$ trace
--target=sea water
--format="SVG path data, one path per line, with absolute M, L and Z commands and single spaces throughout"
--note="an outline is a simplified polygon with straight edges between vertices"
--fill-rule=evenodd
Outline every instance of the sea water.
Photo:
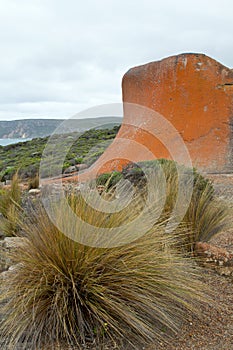
M 15 139 L 11 138 L 13 139 L 0 139 L 0 146 L 5 146 L 10 144 L 14 144 L 20 142 L 25 142 L 31 140 L 31 138 L 19 138 Z

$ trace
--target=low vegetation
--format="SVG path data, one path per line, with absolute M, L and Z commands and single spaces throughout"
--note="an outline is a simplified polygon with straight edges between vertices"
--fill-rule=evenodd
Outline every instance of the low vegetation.
M 112 190 L 120 179 L 128 179 L 135 187 L 136 191 L 139 191 L 143 196 L 147 196 L 147 180 L 145 172 L 151 169 L 155 171 L 162 168 L 166 182 L 166 199 L 161 217 L 161 220 L 169 220 L 176 202 L 179 186 L 177 169 L 180 167 L 188 173 L 190 172 L 192 183 L 192 195 L 185 216 L 181 221 L 180 226 L 184 226 L 186 230 L 184 235 L 180 235 L 176 240 L 182 250 L 188 252 L 193 251 L 195 243 L 199 241 L 206 242 L 214 235 L 220 232 L 226 226 L 228 213 L 227 206 L 214 196 L 214 190 L 212 184 L 208 179 L 203 177 L 196 169 L 186 169 L 172 161 L 163 159 L 152 161 L 140 162 L 137 164 L 131 164 L 123 168 L 122 172 L 114 172 L 100 175 L 96 181 L 97 185 L 105 185 L 108 191 Z M 188 175 L 185 181 L 189 181 Z
M 72 222 L 65 209 L 64 202 L 54 203 L 53 210 L 56 215 L 56 226 L 52 223 L 44 208 L 36 200 L 28 213 L 24 213 L 23 221 L 19 214 L 21 210 L 21 193 L 17 176 L 13 177 L 11 188 L 2 190 L 0 194 L 0 211 L 7 225 L 4 232 L 8 235 L 19 234 L 24 237 L 23 244 L 11 253 L 10 259 L 16 264 L 14 269 L 6 273 L 1 285 L 0 306 L 4 317 L 0 326 L 0 332 L 5 339 L 9 349 L 55 349 L 58 343 L 64 349 L 71 347 L 82 349 L 90 345 L 99 350 L 104 343 L 113 348 L 124 348 L 129 345 L 138 350 L 151 343 L 156 345 L 161 341 L 169 341 L 173 334 L 179 331 L 181 322 L 187 322 L 191 314 L 198 314 L 202 303 L 208 303 L 212 306 L 211 291 L 201 281 L 201 269 L 190 255 L 197 241 L 205 241 L 221 230 L 226 221 L 227 210 L 215 197 L 212 184 L 195 170 L 182 167 L 182 171 L 193 174 L 193 190 L 186 214 L 173 232 L 167 232 L 167 225 L 174 209 L 179 188 L 179 177 L 176 163 L 164 159 L 127 165 L 122 171 L 102 175 L 95 181 L 100 193 L 95 192 L 92 183 L 87 202 L 81 193 L 68 191 L 67 200 L 71 209 L 81 220 Z M 76 156 L 79 161 L 99 144 L 99 139 L 105 136 L 110 142 L 117 129 L 95 131 L 96 136 L 92 138 L 90 133 L 71 149 L 67 159 L 67 164 Z M 160 175 L 158 169 L 162 169 L 165 181 L 165 196 L 162 198 L 154 196 L 144 214 L 143 210 L 148 196 L 147 175 L 152 174 L 152 189 L 159 185 L 155 177 Z M 118 210 L 130 188 L 124 180 L 129 180 L 134 190 L 131 200 L 123 209 Z M 158 203 L 164 198 L 164 206 L 158 220 L 156 220 Z M 30 189 L 38 186 L 38 175 L 29 184 Z M 72 229 L 72 235 L 65 235 L 62 229 Z M 111 205 L 115 208 L 112 212 L 104 212 Z M 89 157 L 93 160 L 97 155 L 96 151 Z M 107 229 L 107 235 L 103 236 L 102 228 Z M 188 186 L 189 177 L 185 178 Z M 87 231 L 85 223 L 89 224 Z
M 6 316 L 1 326 L 1 333 L 6 337 L 9 348 L 16 349 L 19 344 L 36 350 L 42 347 L 53 348 L 55 342 L 61 344 L 66 348 L 72 346 L 81 349 L 91 343 L 97 349 L 101 349 L 102 343 L 109 343 L 114 347 L 130 345 L 136 349 L 140 349 L 148 343 L 155 343 L 167 339 L 179 329 L 180 323 L 188 319 L 189 312 L 196 313 L 202 303 L 211 301 L 206 287 L 200 280 L 200 272 L 191 259 L 185 258 L 171 243 L 171 237 L 164 234 L 164 223 L 157 223 L 141 237 L 132 242 L 116 247 L 100 248 L 94 234 L 90 246 L 82 245 L 78 240 L 72 240 L 59 231 L 51 222 L 44 210 L 40 208 L 35 214 L 31 213 L 29 223 L 20 225 L 25 237 L 25 245 L 13 252 L 12 259 L 17 264 L 16 273 L 8 273 L 3 282 L 1 300 L 5 300 L 4 312 Z M 100 228 L 101 224 L 109 228 L 108 234 L 111 235 L 111 229 L 123 223 L 131 217 L 131 212 L 115 215 L 102 215 L 101 210 L 95 211 L 79 198 L 70 198 L 70 204 L 75 212 L 85 214 L 90 224 Z M 76 225 L 74 238 L 79 238 L 84 228 L 80 223 Z M 66 218 L 61 205 L 58 217 L 69 226 L 69 218 Z M 138 196 L 130 210 L 135 217 L 135 208 L 140 207 Z M 147 227 L 147 222 L 141 222 L 142 227 Z M 132 236 L 132 232 L 125 231 L 124 234 Z
M 48 137 L 38 138 L 23 142 L 6 146 L 0 146 L 0 180 L 3 181 L 10 179 L 18 171 L 21 178 L 34 178 L 39 171 L 39 168 L 42 155 L 47 142 L 48 142 Z M 66 157 L 63 167 L 64 170 L 73 165 L 85 162 L 89 166 L 103 153 L 106 147 L 106 143 L 110 143 L 115 137 L 120 127 L 116 126 L 111 129 L 102 129 L 98 130 L 92 129 L 85 132 L 79 137 L 77 133 L 72 133 L 64 135 L 58 135 L 54 136 L 55 142 L 59 142 L 61 149 L 65 148 L 66 143 L 73 139 L 74 142 Z

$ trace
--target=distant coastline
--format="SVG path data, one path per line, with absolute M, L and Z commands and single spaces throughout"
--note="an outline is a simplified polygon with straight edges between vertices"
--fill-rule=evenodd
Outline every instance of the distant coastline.
M 29 141 L 32 139 L 30 138 L 3 138 L 5 139 L 0 139 L 0 146 L 6 146 L 12 144 L 14 144 L 20 142 L 24 142 Z
M 48 136 L 54 133 L 66 134 L 72 132 L 83 132 L 92 128 L 111 128 L 122 123 L 122 117 L 117 117 L 108 116 L 104 117 L 98 117 L 92 118 L 76 119 L 72 118 L 65 121 L 60 119 L 25 119 L 9 121 L 0 121 L 0 136 L 1 144 L 6 145 L 6 139 L 10 140 L 7 144 L 14 143 L 13 139 L 21 141 L 26 141 L 26 139 L 39 138 Z

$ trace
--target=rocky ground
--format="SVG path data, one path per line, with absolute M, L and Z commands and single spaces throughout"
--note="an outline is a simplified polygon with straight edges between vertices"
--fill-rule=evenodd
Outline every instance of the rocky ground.
M 158 347 L 151 346 L 146 350 L 224 350 L 229 350 L 233 349 L 233 276 L 231 272 L 232 267 L 230 265 L 224 274 L 224 266 L 219 265 L 218 258 L 215 263 L 213 258 L 211 261 L 207 262 L 205 267 L 203 267 L 203 280 L 211 287 L 214 292 L 214 297 L 216 304 L 216 308 L 210 307 L 205 307 L 201 310 L 203 317 L 202 319 L 190 319 L 190 323 L 181 327 L 180 331 L 170 344 L 162 344 Z M 218 196 L 228 203 L 230 209 L 229 218 L 229 229 L 213 238 L 210 243 L 219 249 L 221 257 L 221 252 L 228 252 L 228 256 L 233 253 L 233 175 L 213 175 L 209 176 L 213 181 L 216 193 Z M 211 255 L 214 257 L 217 253 L 207 247 L 206 254 L 206 261 Z
M 189 324 L 184 324 L 178 333 L 169 344 L 161 342 L 159 346 L 152 345 L 144 349 L 147 350 L 214 350 L 229 350 L 233 349 L 233 214 L 233 176 L 219 175 L 208 176 L 213 180 L 215 188 L 216 194 L 228 204 L 230 209 L 229 216 L 229 228 L 222 233 L 218 235 L 211 240 L 210 245 L 201 245 L 197 248 L 204 259 L 203 274 L 202 278 L 211 288 L 214 293 L 214 300 L 217 307 L 203 306 L 201 313 L 202 317 L 198 319 L 190 316 Z M 4 347 L 4 340 L 0 345 L 2 350 L 12 350 Z M 103 348 L 109 350 L 114 348 L 113 344 Z M 99 350 L 94 346 L 90 346 L 89 350 Z M 122 350 L 126 350 L 123 346 Z M 69 350 L 65 348 L 61 350 Z

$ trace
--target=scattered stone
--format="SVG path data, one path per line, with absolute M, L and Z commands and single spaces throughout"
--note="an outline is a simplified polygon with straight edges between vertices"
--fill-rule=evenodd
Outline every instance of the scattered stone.
M 41 152 L 33 152 L 31 155 L 31 157 L 36 157 L 41 156 Z
M 72 166 L 68 167 L 66 170 L 65 168 L 64 174 L 70 174 L 77 171 L 76 166 Z
M 233 254 L 232 254 L 225 249 L 214 246 L 214 245 L 203 242 L 197 242 L 195 245 L 195 255 L 199 257 L 202 261 L 205 266 L 208 266 L 216 270 L 220 275 L 225 276 L 233 276 Z
M 217 247 L 211 244 L 209 244 L 205 242 L 197 242 L 195 245 L 195 251 L 196 255 L 202 257 L 211 262 L 215 262 L 219 264 L 220 261 L 224 264 L 233 259 L 233 254 L 229 253 L 226 249 Z
M 222 276 L 233 276 L 233 266 L 224 266 L 219 267 L 216 267 L 215 269 L 218 273 L 219 274 Z
M 87 169 L 88 167 L 88 165 L 83 163 L 84 164 L 78 164 L 75 166 L 77 171 L 81 171 Z
M 22 246 L 25 242 L 26 238 L 20 237 L 6 237 L 3 242 L 3 247 L 7 248 L 6 249 L 10 251 L 10 250 L 15 249 L 18 247 Z
M 14 250 L 21 246 L 25 243 L 26 238 L 18 237 L 5 237 L 5 239 L 4 240 L 0 240 L 0 273 L 4 271 L 7 271 L 14 264 L 11 259 L 10 257 L 10 253 Z
M 40 194 L 41 192 L 41 190 L 39 189 L 30 189 L 28 192 L 29 194 L 35 196 Z

